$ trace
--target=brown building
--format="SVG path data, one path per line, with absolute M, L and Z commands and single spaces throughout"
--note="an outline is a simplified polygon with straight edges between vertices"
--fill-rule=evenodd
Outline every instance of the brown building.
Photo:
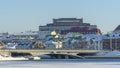
M 89 27 L 72 27 L 71 29 L 67 30 L 63 30 L 62 29 L 61 34 L 65 34 L 70 32 L 77 33 L 77 32 L 83 34 L 101 34 L 101 33 L 100 29 L 96 28 L 92 28 L 92 29 Z
M 120 50 L 120 38 L 115 38 L 113 39 L 103 39 L 103 50 Z
M 83 22 L 83 18 L 77 19 L 79 18 L 60 18 L 58 19 L 53 19 L 53 23 L 48 24 L 45 26 L 39 26 L 39 30 L 40 32 L 45 31 L 54 31 L 54 30 L 59 33 L 61 34 L 65 34 L 71 32 L 75 32 L 83 34 L 101 34 L 100 28 L 99 30 L 96 25 L 92 25 L 89 23 L 85 23 Z
M 106 35 L 106 38 L 103 37 L 103 49 L 106 50 L 120 50 L 120 25 L 117 26 L 119 27 L 116 27 L 114 31 L 111 33 Z

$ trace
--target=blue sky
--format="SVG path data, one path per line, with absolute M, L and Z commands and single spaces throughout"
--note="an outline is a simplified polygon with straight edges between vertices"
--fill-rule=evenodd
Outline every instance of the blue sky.
M 51 23 L 53 18 L 72 17 L 80 18 L 83 17 L 85 23 L 91 23 L 93 25 L 97 25 L 101 30 L 101 31 L 105 33 L 113 30 L 119 25 L 120 19 L 120 0 L 0 0 L 0 33 L 3 32 L 8 32 L 12 33 L 17 32 L 21 32 L 29 30 L 33 30 L 37 31 L 39 25 L 44 25 L 48 23 Z

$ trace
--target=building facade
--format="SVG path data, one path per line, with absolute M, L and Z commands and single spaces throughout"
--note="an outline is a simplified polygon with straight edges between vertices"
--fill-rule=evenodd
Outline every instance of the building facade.
M 50 31 L 55 31 L 60 34 L 66 34 L 71 32 L 75 33 L 88 34 L 101 34 L 100 28 L 99 30 L 96 25 L 92 25 L 89 23 L 85 23 L 83 22 L 83 18 L 78 19 L 76 18 L 60 18 L 58 19 L 53 19 L 53 23 L 48 24 L 44 26 L 39 26 L 39 30 L 42 35 L 42 32 L 48 31 L 52 32 Z
M 115 30 L 110 33 L 107 34 L 103 36 L 103 49 L 106 50 L 120 50 L 120 24 L 119 26 L 115 28 Z
M 103 39 L 103 50 L 120 50 L 120 38 L 115 38 L 113 39 Z

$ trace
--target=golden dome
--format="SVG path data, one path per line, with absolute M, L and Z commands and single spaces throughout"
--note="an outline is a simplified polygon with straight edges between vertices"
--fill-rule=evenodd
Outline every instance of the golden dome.
M 51 35 L 56 35 L 57 34 L 54 30 L 53 32 L 52 30 Z

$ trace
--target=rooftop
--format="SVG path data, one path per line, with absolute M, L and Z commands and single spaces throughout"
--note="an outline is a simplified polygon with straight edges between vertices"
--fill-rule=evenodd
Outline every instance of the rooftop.
M 115 29 L 114 31 L 120 31 L 120 25 L 118 25 Z

